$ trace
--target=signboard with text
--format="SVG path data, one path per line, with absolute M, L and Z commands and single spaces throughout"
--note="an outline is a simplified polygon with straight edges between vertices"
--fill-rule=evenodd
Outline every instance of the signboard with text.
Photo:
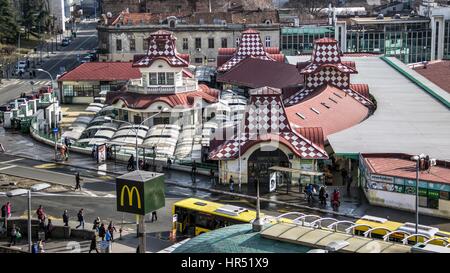
M 132 213 L 140 215 L 144 215 L 150 212 L 155 211 L 165 206 L 165 196 L 164 191 L 165 187 L 164 182 L 164 175 L 160 173 L 141 171 L 134 171 L 116 178 L 116 193 L 117 211 Z

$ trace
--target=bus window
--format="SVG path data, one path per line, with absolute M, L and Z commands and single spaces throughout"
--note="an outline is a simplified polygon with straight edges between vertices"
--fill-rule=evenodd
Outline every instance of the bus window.
M 214 229 L 214 222 L 212 218 L 207 215 L 199 213 L 198 213 L 195 218 L 195 225 L 198 227 L 209 229 Z

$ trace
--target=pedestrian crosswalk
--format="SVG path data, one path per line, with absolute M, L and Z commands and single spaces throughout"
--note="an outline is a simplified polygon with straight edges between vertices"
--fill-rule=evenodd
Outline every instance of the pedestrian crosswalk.
M 49 80 L 43 80 L 25 79 L 13 79 L 7 80 L 3 79 L 1 84 L 0 85 L 0 89 L 8 86 L 17 85 L 27 85 L 31 86 L 31 81 L 33 82 L 33 86 L 36 87 L 38 87 L 51 84 Z

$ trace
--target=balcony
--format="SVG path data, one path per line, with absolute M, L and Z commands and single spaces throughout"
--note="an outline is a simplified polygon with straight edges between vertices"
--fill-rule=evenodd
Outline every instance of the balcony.
M 164 86 L 166 85 L 154 86 L 155 85 L 144 87 L 145 86 L 136 85 L 130 84 L 132 85 L 128 85 L 128 92 L 133 92 L 143 94 L 172 94 L 177 93 L 190 92 L 198 90 L 198 84 L 196 80 L 188 79 L 183 79 L 183 85 L 178 86 L 172 85 L 174 86 Z

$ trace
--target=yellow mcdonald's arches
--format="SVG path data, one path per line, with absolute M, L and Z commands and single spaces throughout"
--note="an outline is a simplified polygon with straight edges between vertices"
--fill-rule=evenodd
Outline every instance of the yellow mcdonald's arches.
M 141 206 L 141 202 L 139 192 L 136 186 L 131 187 L 131 191 L 127 184 L 122 187 L 121 194 L 121 206 L 125 205 L 124 204 L 124 194 L 126 189 L 128 193 L 128 200 L 129 206 L 132 206 L 133 202 L 132 195 L 133 197 L 133 192 L 136 192 L 137 200 L 138 204 L 137 206 L 140 210 Z

